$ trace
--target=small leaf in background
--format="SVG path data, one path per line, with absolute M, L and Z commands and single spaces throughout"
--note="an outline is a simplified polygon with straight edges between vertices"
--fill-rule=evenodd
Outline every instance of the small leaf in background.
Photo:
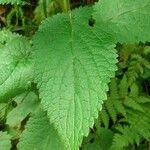
M 94 17 L 96 20 L 96 25 L 104 31 L 113 35 L 114 37 L 114 43 L 118 42 L 122 43 L 127 42 L 132 43 L 136 43 L 140 41 L 144 42 L 149 41 L 150 41 L 150 30 L 149 26 L 150 24 L 150 1 L 148 0 L 142 0 L 144 1 L 138 0 L 99 0 L 99 1 L 94 7 L 95 10 Z
M 95 135 L 91 138 L 90 136 L 88 143 L 85 143 L 83 141 L 83 145 L 82 149 L 85 150 L 110 150 L 110 148 L 112 144 L 113 136 L 113 132 L 111 130 L 104 128 L 99 128 L 97 132 L 96 131 L 96 135 Z M 87 140 L 85 141 L 87 142 Z
M 39 109 L 35 114 L 33 114 L 27 123 L 26 127 L 22 134 L 17 147 L 18 147 L 18 150 L 31 150 L 29 149 L 38 150 L 66 150 L 61 142 L 60 136 L 58 136 L 57 130 L 56 130 L 52 127 L 54 126 L 49 123 L 49 118 L 48 120 L 47 115 L 43 110 Z
M 11 136 L 6 133 L 8 132 L 1 132 L 0 130 L 0 150 L 10 150 L 11 148 L 11 141 L 10 138 L 11 140 Z
M 4 118 L 5 116 L 7 105 L 6 103 L 0 103 L 0 120 Z
M 27 115 L 35 111 L 36 109 L 39 105 L 39 103 L 38 98 L 36 94 L 32 92 L 26 92 L 24 97 L 24 94 L 22 98 L 20 98 L 21 102 L 11 111 L 9 112 L 7 116 L 7 120 L 6 124 L 8 124 L 10 126 L 15 126 L 21 123 L 22 120 L 26 118 L 24 117 L 27 117 Z

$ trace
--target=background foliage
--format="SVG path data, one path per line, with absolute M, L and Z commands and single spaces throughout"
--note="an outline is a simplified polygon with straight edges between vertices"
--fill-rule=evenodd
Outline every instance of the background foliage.
M 2 86 L 0 86 L 0 96 L 1 100 L 0 107 L 0 149 L 4 150 L 15 149 L 27 150 L 36 145 L 35 149 L 43 150 L 48 149 L 54 149 L 52 148 L 63 150 L 63 143 L 57 137 L 59 136 L 52 125 L 48 127 L 49 121 L 46 112 L 43 111 L 40 104 L 41 100 L 39 96 L 39 92 L 36 84 L 30 82 L 33 78 L 33 74 L 31 66 L 33 65 L 28 56 L 32 53 L 31 49 L 32 43 L 30 40 L 32 36 L 37 30 L 40 23 L 46 18 L 59 12 L 66 11 L 67 8 L 62 7 L 63 3 L 59 0 L 47 0 L 45 4 L 43 0 L 25 1 L 17 0 L 13 1 L 5 0 L 0 0 L 0 27 L 4 29 L 1 33 L 0 46 L 0 57 L 8 59 L 1 59 L 0 64 L 0 69 L 5 71 L 0 73 L 1 77 L 1 82 L 6 80 L 6 78 L 10 72 L 10 68 L 15 68 L 17 74 L 11 76 L 10 81 L 8 81 Z M 121 33 L 123 35 L 116 47 L 117 51 L 119 55 L 117 64 L 118 68 L 114 77 L 109 85 L 108 100 L 104 102 L 102 109 L 99 113 L 99 116 L 94 125 L 90 130 L 88 137 L 85 137 L 80 148 L 83 150 L 110 150 L 108 149 L 121 150 L 125 149 L 128 150 L 132 149 L 139 150 L 150 150 L 150 78 L 150 44 L 149 42 L 133 44 L 126 44 L 121 41 L 127 38 Z M 95 0 L 71 0 L 71 9 L 81 6 L 94 4 Z M 18 86 L 20 76 L 26 76 L 26 80 L 21 80 L 21 85 Z M 89 23 L 92 27 L 96 21 L 91 17 Z M 14 43 L 11 47 L 13 53 L 9 55 L 10 43 Z M 23 93 L 15 97 L 14 96 L 14 92 Z M 109 27 L 108 25 L 104 30 L 109 30 L 114 34 Z M 3 66 L 4 60 L 8 65 L 8 67 Z M 104 27 L 106 19 L 100 24 Z M 107 14 L 104 7 L 104 10 L 102 15 Z M 6 29 L 16 33 L 7 32 Z M 22 48 L 17 50 L 18 45 Z M 131 32 L 128 36 L 132 38 Z M 13 87 L 15 91 L 9 90 Z M 21 36 L 21 35 L 27 36 L 25 38 Z M 41 141 L 42 145 L 37 142 Z M 21 72 L 18 74 L 18 69 Z M 94 17 L 98 16 L 96 13 Z M 144 35 L 150 34 L 149 32 Z M 23 62 L 28 62 L 27 64 Z M 10 87 L 10 89 L 5 87 Z

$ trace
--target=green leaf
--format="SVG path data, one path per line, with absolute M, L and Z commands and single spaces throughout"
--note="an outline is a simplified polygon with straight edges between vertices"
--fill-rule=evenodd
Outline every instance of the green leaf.
M 11 142 L 10 137 L 11 139 L 10 135 L 9 135 L 5 132 L 0 132 L 0 149 L 5 150 L 10 150 L 11 148 Z
M 113 132 L 111 130 L 104 128 L 99 128 L 97 132 L 98 132 L 97 135 L 97 139 L 96 139 L 99 143 L 101 150 L 110 150 L 110 147 L 112 143 L 113 137 Z
M 5 103 L 0 103 L 0 121 L 5 117 L 6 107 L 7 109 L 7 104 Z
M 47 117 L 46 113 L 42 110 L 40 110 L 33 114 L 27 123 L 27 125 L 21 136 L 20 141 L 17 147 L 18 147 L 18 150 L 27 150 L 32 148 L 34 150 L 64 150 L 63 146 L 60 140 L 60 138 L 57 133 L 54 129 L 52 125 L 50 125 L 49 120 Z
M 0 4 L 22 4 L 24 0 L 0 0 Z
M 88 143 L 84 144 L 83 142 L 83 146 L 82 149 L 85 150 L 110 150 L 110 148 L 112 144 L 113 136 L 113 132 L 111 130 L 104 128 L 99 128 L 97 132 L 95 133 L 97 134 L 93 136 Z M 92 141 L 94 142 L 90 142 L 91 141 Z
M 59 14 L 47 19 L 40 27 L 34 38 L 34 45 L 35 53 L 34 53 L 36 73 L 36 81 L 38 85 L 41 100 L 44 109 L 48 111 L 48 117 L 50 118 L 50 122 L 53 123 L 59 134 L 66 145 L 66 149 L 77 149 L 81 143 L 83 136 L 88 135 L 89 129 L 94 123 L 94 119 L 98 117 L 98 112 L 102 107 L 103 100 L 106 100 L 106 91 L 108 91 L 108 87 L 107 85 L 111 77 L 113 77 L 116 69 L 116 52 L 113 44 L 109 42 L 109 38 L 102 32 L 98 32 L 97 28 L 92 27 L 88 25 L 88 21 L 93 11 L 91 7 L 87 7 L 83 8 L 80 8 L 66 14 Z
M 24 97 L 24 94 L 21 99 L 22 101 L 21 103 L 16 106 L 18 107 L 16 107 L 11 111 L 9 112 L 7 116 L 7 120 L 6 124 L 8 124 L 10 126 L 15 126 L 19 124 L 28 114 L 35 111 L 39 104 L 38 102 L 38 98 L 35 93 L 31 92 L 27 92 Z
M 94 17 L 96 20 L 96 25 L 100 28 L 107 33 L 112 34 L 114 37 L 114 41 L 117 42 L 136 42 L 143 41 L 141 42 L 150 41 L 150 27 L 149 29 L 150 23 L 150 0 L 103 0 L 99 0 L 99 1 L 95 6 L 95 10 Z
M 33 78 L 33 71 L 32 62 L 30 57 L 31 49 L 29 41 L 25 38 L 16 34 L 12 34 L 11 32 L 3 30 L 4 31 L 0 31 L 0 41 L 0 101 L 7 100 L 25 91 L 29 87 L 31 82 Z

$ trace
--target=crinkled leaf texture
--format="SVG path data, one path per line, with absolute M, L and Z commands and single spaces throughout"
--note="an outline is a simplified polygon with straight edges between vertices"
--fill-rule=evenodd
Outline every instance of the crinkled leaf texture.
M 0 4 L 22 4 L 23 2 L 23 0 L 0 0 Z
M 11 136 L 6 133 L 8 132 L 0 132 L 0 149 L 3 150 L 10 150 L 11 148 L 11 139 L 10 141 L 11 137 Z
M 7 120 L 6 124 L 8 124 L 10 126 L 16 126 L 21 123 L 22 120 L 26 118 L 25 117 L 31 113 L 32 113 L 38 108 L 39 104 L 38 97 L 35 93 L 31 92 L 26 92 L 22 94 L 21 101 L 13 110 L 9 112 L 7 116 Z
M 99 1 L 95 6 L 95 10 L 94 17 L 96 20 L 96 22 L 99 27 L 100 28 L 107 33 L 112 34 L 114 37 L 114 42 L 128 42 L 132 43 L 142 41 L 142 42 L 149 41 L 150 41 L 150 0 L 99 0 Z
M 66 150 L 62 148 L 65 146 L 63 146 L 57 133 L 54 129 L 52 125 L 50 125 L 49 120 L 47 117 L 47 114 L 41 109 L 40 109 L 34 114 L 33 114 L 27 123 L 27 125 L 21 136 L 18 146 L 18 150 L 27 150 L 31 149 L 36 150 Z
M 30 57 L 31 49 L 29 41 L 25 38 L 16 34 L 14 34 L 8 31 L 4 30 L 0 32 L 0 79 L 0 101 L 7 100 L 21 93 L 27 89 L 30 85 L 31 82 L 33 78 L 33 67 L 32 62 Z
M 73 11 L 68 14 L 59 14 L 47 19 L 40 27 L 34 38 L 34 47 L 35 51 L 34 53 L 36 73 L 36 81 L 38 85 L 42 106 L 43 104 L 44 109 L 48 111 L 48 116 L 50 120 L 54 125 L 66 146 L 66 150 L 75 150 L 79 148 L 83 137 L 88 135 L 89 129 L 93 124 L 95 119 L 98 115 L 98 111 L 101 110 L 103 100 L 106 100 L 106 92 L 108 89 L 107 85 L 116 70 L 116 52 L 113 44 L 109 42 L 109 37 L 97 30 L 97 28 L 89 26 L 88 21 L 93 11 L 91 7 L 86 7 L 84 8 L 80 8 Z

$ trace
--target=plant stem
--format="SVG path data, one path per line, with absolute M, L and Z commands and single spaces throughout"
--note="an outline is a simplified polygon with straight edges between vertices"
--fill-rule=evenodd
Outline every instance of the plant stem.
M 70 0 L 60 0 L 60 1 L 62 8 L 63 12 L 68 12 L 70 9 Z
M 47 18 L 47 0 L 43 0 L 43 11 L 46 18 Z
M 148 150 L 150 150 L 150 140 L 148 143 Z

